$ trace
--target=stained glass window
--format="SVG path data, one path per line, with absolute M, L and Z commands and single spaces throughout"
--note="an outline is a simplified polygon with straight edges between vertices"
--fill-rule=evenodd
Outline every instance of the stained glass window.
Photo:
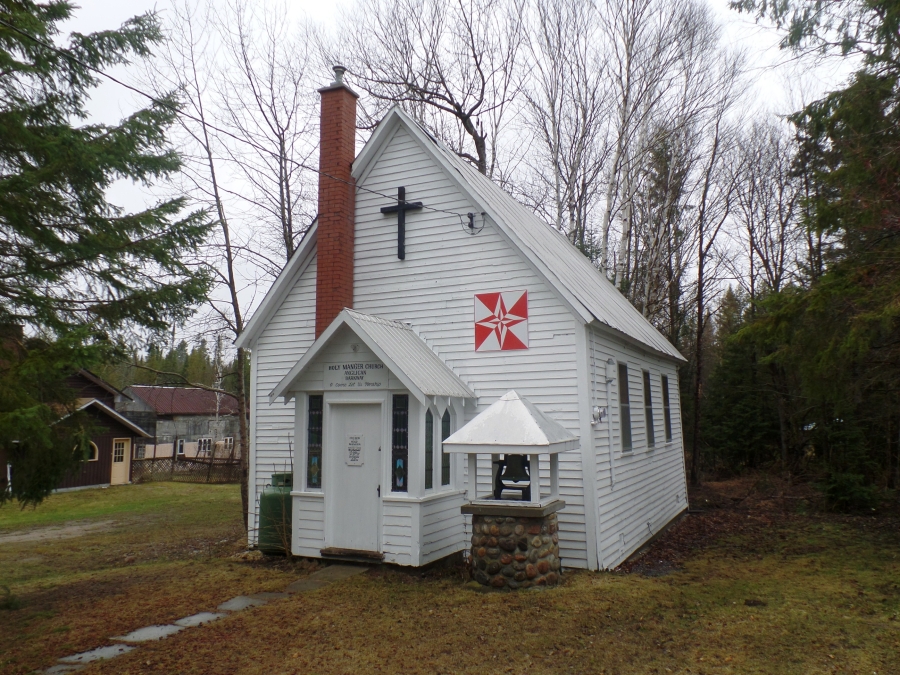
M 322 488 L 322 449 L 323 427 L 323 395 L 309 395 L 308 400 L 308 414 L 307 423 L 308 427 L 307 442 L 307 487 L 318 489 Z
M 644 400 L 645 410 L 645 419 L 648 447 L 653 447 L 655 444 L 655 433 L 652 403 L 652 396 L 649 371 L 642 371 L 643 377 Z
M 429 489 L 433 488 L 433 477 L 434 433 L 434 421 L 432 412 L 428 410 L 425 416 L 425 489 Z
M 392 445 L 391 470 L 392 492 L 408 492 L 407 482 L 409 421 L 409 395 L 394 395 L 392 409 Z
M 672 431 L 671 418 L 670 401 L 668 377 L 664 375 L 661 378 L 661 383 L 663 403 L 663 407 L 665 430 L 665 437 L 667 442 L 672 441 Z
M 441 485 L 445 486 L 450 484 L 450 454 L 444 451 L 443 446 L 443 441 L 450 436 L 451 420 L 449 410 L 443 413 L 441 424 L 441 435 L 442 439 L 441 454 Z
M 626 364 L 618 363 L 618 380 L 621 426 L 621 439 L 623 452 L 632 450 L 632 435 L 630 411 L 628 369 Z

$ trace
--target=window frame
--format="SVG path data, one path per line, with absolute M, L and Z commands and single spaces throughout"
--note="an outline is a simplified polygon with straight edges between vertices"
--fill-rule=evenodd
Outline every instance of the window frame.
M 391 452 L 390 477 L 391 493 L 409 494 L 409 462 L 410 394 L 391 394 Z
M 324 417 L 324 394 L 308 394 L 306 402 L 306 444 L 305 489 L 311 491 L 322 491 L 324 470 L 323 463 Z M 318 471 L 316 475 L 318 479 L 318 485 L 311 484 L 313 473 L 311 469 L 313 459 L 317 460 Z M 312 425 L 315 417 L 316 426 Z M 317 433 L 317 440 L 313 435 Z M 318 408 L 313 408 L 314 403 Z
M 185 451 L 184 447 L 185 441 L 183 438 L 177 438 L 176 441 L 176 456 L 181 457 L 185 456 Z
M 211 457 L 212 453 L 212 448 L 213 446 L 211 437 L 202 437 L 197 439 L 197 457 L 204 456 Z
M 663 404 L 665 435 L 666 442 L 672 442 L 673 438 L 671 419 L 671 407 L 669 387 L 669 379 L 667 375 L 661 374 L 661 385 Z
M 621 362 L 617 363 L 620 434 L 620 447 L 622 452 L 633 452 L 633 429 L 631 419 L 630 391 L 629 380 L 628 367 L 627 363 Z
M 94 462 L 99 461 L 99 449 L 97 445 L 93 441 L 89 441 L 89 448 L 93 451 L 91 456 L 89 455 L 83 460 L 89 462 Z
M 647 446 L 651 449 L 656 446 L 655 431 L 653 412 L 652 391 L 650 371 L 643 368 L 642 373 L 644 402 L 645 424 L 647 439 Z
M 441 470 L 441 478 L 440 483 L 441 487 L 451 487 L 453 474 L 452 469 L 452 455 L 444 450 L 444 442 L 452 433 L 452 416 L 449 408 L 446 408 L 441 418 L 441 462 L 440 466 Z
M 125 447 L 127 439 L 121 438 L 117 438 L 112 441 L 113 445 L 112 452 L 112 463 L 125 463 L 126 459 Z M 117 461 L 116 458 L 117 444 L 121 443 L 121 447 L 122 451 L 121 455 L 121 459 Z
M 434 445 L 435 439 L 434 414 L 429 406 L 426 410 L 424 423 L 425 437 L 425 457 L 424 466 L 425 478 L 424 487 L 425 491 L 434 489 Z

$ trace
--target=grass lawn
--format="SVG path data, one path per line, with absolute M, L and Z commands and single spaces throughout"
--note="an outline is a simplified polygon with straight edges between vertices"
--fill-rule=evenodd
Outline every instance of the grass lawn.
M 0 510 L 0 673 L 28 673 L 53 664 L 56 658 L 110 643 L 107 638 L 149 624 L 170 621 L 214 606 L 238 594 L 281 589 L 299 575 L 283 564 L 248 564 L 232 558 L 244 545 L 238 485 L 195 485 L 176 483 L 151 483 L 55 494 L 35 509 L 22 510 L 11 504 Z M 78 537 L 6 543 L 1 537 L 43 529 L 99 523 L 100 527 Z
M 379 569 L 311 593 L 295 595 L 144 646 L 130 654 L 85 668 L 81 674 L 172 673 L 536 673 L 900 673 L 900 539 L 896 519 L 796 514 L 796 502 L 731 504 L 727 500 L 677 524 L 630 573 L 570 573 L 562 587 L 542 592 L 480 593 L 469 588 L 459 571 L 427 572 Z M 137 496 L 95 491 L 96 499 L 121 501 L 122 511 L 98 504 L 96 519 L 118 519 L 115 528 L 54 544 L 20 544 L 18 552 L 0 549 L 0 579 L 16 577 L 10 586 L 24 606 L 0 612 L 0 671 L 16 673 L 51 664 L 54 657 L 107 643 L 106 636 L 206 609 L 240 592 L 280 589 L 302 573 L 288 563 L 240 562 L 230 556 L 240 538 L 236 488 L 161 484 L 120 488 Z M 156 506 L 145 511 L 124 507 L 139 500 L 142 489 Z M 64 513 L 70 494 L 53 496 L 46 506 Z M 10 527 L 9 514 L 3 511 L 0 529 Z

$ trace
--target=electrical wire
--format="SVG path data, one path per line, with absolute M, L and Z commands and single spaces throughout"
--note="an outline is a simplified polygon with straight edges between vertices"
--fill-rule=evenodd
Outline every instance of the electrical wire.
M 66 51 L 38 38 L 0 18 L 0 24 L 41 46 L 60 55 L 90 71 L 95 73 L 135 93 L 148 99 L 157 105 L 170 110 L 175 114 L 195 122 L 210 130 L 229 137 L 239 142 L 244 143 L 265 154 L 273 154 L 269 150 L 247 139 L 209 123 L 202 119 L 117 78 L 87 63 Z M 355 183 L 332 175 L 317 168 L 312 167 L 288 157 L 289 162 L 305 170 L 313 172 L 328 179 L 348 185 L 362 191 L 390 200 L 396 200 L 396 198 L 372 189 L 360 186 Z M 475 214 L 463 213 L 431 207 L 423 204 L 421 208 L 434 212 L 452 215 L 459 217 L 464 229 L 474 234 L 482 230 L 484 226 L 475 231 L 465 225 L 461 219 L 464 215 L 470 218 Z

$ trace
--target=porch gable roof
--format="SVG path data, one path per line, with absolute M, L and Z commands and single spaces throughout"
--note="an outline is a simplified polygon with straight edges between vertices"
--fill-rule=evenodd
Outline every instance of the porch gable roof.
M 477 395 L 428 346 L 421 337 L 416 334 L 409 325 L 344 308 L 269 395 L 270 403 L 280 397 L 290 398 L 291 387 L 314 362 L 317 356 L 341 327 L 346 326 L 375 354 L 418 400 L 424 403 L 428 397 L 448 397 L 466 399 L 475 399 Z

